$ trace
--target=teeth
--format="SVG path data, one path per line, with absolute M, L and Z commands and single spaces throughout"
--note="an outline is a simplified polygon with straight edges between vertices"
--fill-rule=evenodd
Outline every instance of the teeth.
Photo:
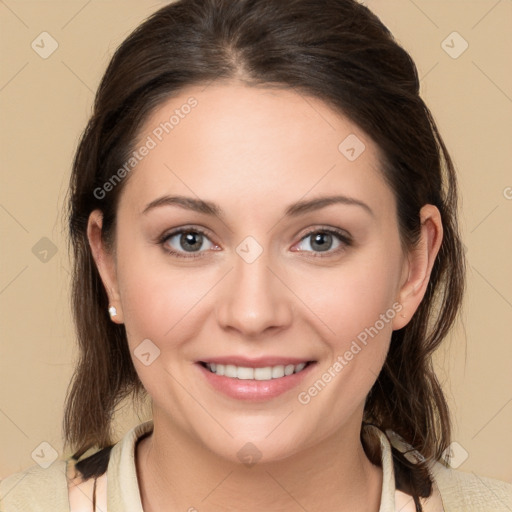
M 225 365 L 224 372 L 224 376 L 234 378 L 238 377 L 237 376 L 237 367 L 233 365 Z
M 257 380 L 271 380 L 272 378 L 272 367 L 265 367 L 261 368 L 255 368 L 254 371 L 254 379 Z
M 294 365 L 290 365 L 292 364 L 285 366 L 284 370 L 284 374 L 287 376 L 292 374 L 293 373 L 295 368 Z
M 288 365 L 279 365 L 260 368 L 241 367 L 229 364 L 225 365 L 224 364 L 206 363 L 206 367 L 213 373 L 222 376 L 244 380 L 260 380 L 265 381 L 284 377 L 302 371 L 305 367 L 307 363 L 301 363 L 297 365 L 290 364 Z
M 237 373 L 236 377 L 239 379 L 251 379 L 258 378 L 255 374 L 255 370 L 252 368 L 238 367 L 237 369 Z
M 280 365 L 272 367 L 272 378 L 279 378 L 283 376 L 284 374 L 284 367 L 283 365 Z

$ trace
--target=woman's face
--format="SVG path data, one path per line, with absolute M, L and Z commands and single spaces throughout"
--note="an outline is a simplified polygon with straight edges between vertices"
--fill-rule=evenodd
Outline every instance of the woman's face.
M 376 146 L 360 129 L 319 100 L 287 90 L 256 88 L 230 83 L 215 83 L 206 87 L 191 87 L 158 108 L 143 126 L 137 146 L 137 164 L 130 174 L 118 206 L 115 257 L 105 256 L 111 267 L 102 264 L 102 276 L 119 316 L 113 321 L 124 322 L 135 368 L 153 401 L 154 413 L 170 428 L 222 456 L 237 462 L 254 450 L 265 460 L 277 460 L 350 429 L 359 432 L 365 398 L 384 364 L 392 331 L 406 324 L 399 311 L 407 312 L 402 289 L 409 272 L 408 258 L 401 250 L 394 195 L 381 174 Z M 203 366 L 205 362 L 228 365 L 224 372 L 244 378 L 216 375 Z M 303 363 L 312 362 L 297 374 L 281 376 L 287 366 Z M 342 198 L 337 202 L 309 202 L 332 197 Z

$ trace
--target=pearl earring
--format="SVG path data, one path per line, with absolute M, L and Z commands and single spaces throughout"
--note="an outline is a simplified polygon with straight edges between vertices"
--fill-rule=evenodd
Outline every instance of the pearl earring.
M 117 316 L 117 311 L 115 307 L 114 306 L 110 306 L 108 310 L 111 318 Z

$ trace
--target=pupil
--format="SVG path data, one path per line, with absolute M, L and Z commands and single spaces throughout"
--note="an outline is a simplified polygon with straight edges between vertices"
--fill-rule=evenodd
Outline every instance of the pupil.
M 202 243 L 202 235 L 199 233 L 190 232 L 185 234 L 182 234 L 181 238 L 181 242 L 185 243 L 181 245 L 185 250 L 190 252 L 201 247 Z M 196 238 L 200 239 L 198 242 Z M 187 244 L 190 246 L 187 248 Z M 192 246 L 192 249 L 189 247 Z
M 321 251 L 325 251 L 329 249 L 330 244 L 332 237 L 333 236 L 327 233 L 319 233 L 317 234 L 316 234 L 313 241 L 312 246 L 315 249 L 314 244 L 318 244 L 318 249 Z M 327 237 L 327 242 L 325 241 L 325 237 Z

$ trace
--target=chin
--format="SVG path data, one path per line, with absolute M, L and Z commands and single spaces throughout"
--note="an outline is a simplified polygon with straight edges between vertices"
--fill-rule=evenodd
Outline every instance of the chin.
M 204 445 L 212 452 L 218 456 L 232 463 L 243 464 L 247 466 L 251 466 L 257 463 L 261 464 L 275 462 L 285 459 L 297 453 L 300 442 L 290 443 L 291 438 L 287 431 L 286 440 L 286 444 L 283 443 L 283 436 L 276 435 L 275 441 L 271 439 L 272 434 L 268 435 L 276 428 L 276 422 L 270 427 L 264 429 L 261 433 L 253 432 L 249 435 L 242 431 L 238 432 L 227 429 L 233 436 L 231 439 L 228 434 L 219 436 L 214 439 L 206 432 L 203 441 Z

